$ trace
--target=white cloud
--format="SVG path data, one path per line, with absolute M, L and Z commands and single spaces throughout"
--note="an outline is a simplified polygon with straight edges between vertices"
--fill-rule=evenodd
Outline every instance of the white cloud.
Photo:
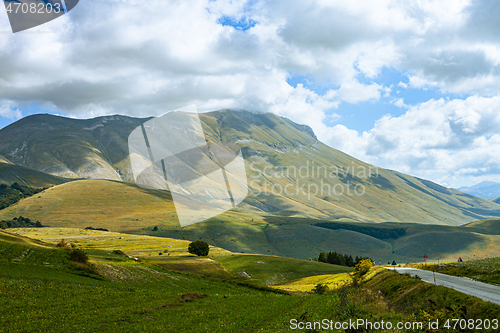
M 0 100 L 0 117 L 9 118 L 7 119 L 16 120 L 22 118 L 22 111 L 18 108 L 17 104 L 12 101 L 8 100 Z
M 500 180 L 500 157 L 497 153 L 500 149 L 500 116 L 497 110 L 500 108 L 500 97 L 489 98 L 473 96 L 463 100 L 433 100 L 413 106 L 404 114 L 398 117 L 386 116 L 377 121 L 373 129 L 360 133 L 338 125 L 334 127 L 336 134 L 331 136 L 328 141 L 331 145 L 357 157 L 381 166 L 427 178 L 438 175 L 447 175 L 440 180 L 445 184 L 452 184 L 465 176 L 475 180 L 494 179 Z
M 368 85 L 362 84 L 355 80 L 351 80 L 353 81 L 343 82 L 339 90 L 329 90 L 325 97 L 332 99 L 336 98 L 342 101 L 350 103 L 355 103 L 372 100 L 378 100 L 380 97 L 380 91 L 382 90 L 382 86 L 375 83 Z
M 203 111 L 225 108 L 242 108 L 257 111 L 270 111 L 312 126 L 319 138 L 349 153 L 377 164 L 427 177 L 431 173 L 438 174 L 442 182 L 451 182 L 465 174 L 500 173 L 494 163 L 499 162 L 492 151 L 500 147 L 496 133 L 500 127 L 497 114 L 500 91 L 500 45 L 499 28 L 500 4 L 493 1 L 473 1 L 461 0 L 404 2 L 389 0 L 330 1 L 322 0 L 257 1 L 231 0 L 149 1 L 121 0 L 100 2 L 83 1 L 70 13 L 38 29 L 56 32 L 49 34 L 0 34 L 0 101 L 0 116 L 15 119 L 21 116 L 21 106 L 33 102 L 39 106 L 49 105 L 55 112 L 80 117 L 119 113 L 135 116 L 159 115 L 166 111 L 194 103 Z M 324 122 L 340 118 L 334 111 L 340 104 L 380 100 L 381 96 L 407 112 L 399 117 L 385 116 L 378 120 L 371 130 L 360 133 L 339 124 L 329 127 Z M 412 106 L 406 105 L 403 99 L 390 96 L 393 88 L 369 81 L 378 77 L 385 67 L 406 76 L 398 79 L 397 87 L 419 89 L 437 88 L 441 91 L 473 96 L 463 100 L 432 100 Z M 291 74 L 306 76 L 330 89 L 323 95 L 301 85 L 293 87 L 286 83 Z M 255 26 L 243 31 L 218 23 L 222 16 L 236 21 L 256 22 Z M 0 31 L 8 30 L 7 15 L 0 15 Z

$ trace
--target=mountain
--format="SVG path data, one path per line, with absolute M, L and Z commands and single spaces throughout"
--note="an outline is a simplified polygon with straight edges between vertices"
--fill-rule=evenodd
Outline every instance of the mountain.
M 243 152 L 251 192 L 238 209 L 246 214 L 265 214 L 275 216 L 316 218 L 339 221 L 376 222 L 412 222 L 428 224 L 458 225 L 487 217 L 500 216 L 500 205 L 451 189 L 443 187 L 432 182 L 370 165 L 319 142 L 310 128 L 272 114 L 259 114 L 241 111 L 221 110 L 199 115 L 208 141 L 228 141 L 238 144 Z M 130 182 L 132 177 L 128 153 L 127 139 L 130 132 L 150 118 L 134 118 L 123 116 L 113 116 L 84 120 L 79 120 L 47 115 L 34 115 L 22 119 L 0 130 L 0 154 L 14 163 L 55 175 L 73 178 L 88 178 Z
M 500 197 L 500 183 L 491 181 L 484 181 L 480 183 L 469 187 L 465 186 L 459 188 L 460 191 L 485 199 Z
M 140 119 L 123 116 L 100 117 L 86 120 L 79 120 L 44 114 L 39 114 L 26 117 L 0 130 L 0 154 L 6 157 L 10 162 L 57 176 L 69 178 L 90 178 L 118 180 L 132 180 L 129 176 L 130 171 L 127 167 L 128 145 L 127 141 L 129 133 L 138 126 L 148 119 Z

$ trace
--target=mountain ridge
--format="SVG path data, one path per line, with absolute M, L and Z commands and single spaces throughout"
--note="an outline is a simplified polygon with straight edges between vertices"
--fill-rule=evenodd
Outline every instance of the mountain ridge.
M 411 222 L 433 224 L 458 225 L 489 217 L 500 216 L 500 204 L 471 196 L 454 189 L 446 188 L 427 180 L 380 168 L 361 161 L 320 142 L 310 127 L 297 124 L 286 118 L 267 113 L 258 114 L 244 111 L 222 110 L 198 114 L 208 140 L 238 143 L 243 153 L 251 192 L 241 205 L 243 210 L 267 213 L 285 217 L 290 216 L 365 222 Z M 0 131 L 0 155 L 6 156 L 11 162 L 35 168 L 48 173 L 74 178 L 106 179 L 129 182 L 133 180 L 128 155 L 127 137 L 130 132 L 151 118 L 136 118 L 118 115 L 81 120 L 48 115 L 38 115 L 24 118 Z
M 494 199 L 500 196 L 500 183 L 491 181 L 484 181 L 472 186 L 463 186 L 457 189 L 466 193 L 485 199 Z

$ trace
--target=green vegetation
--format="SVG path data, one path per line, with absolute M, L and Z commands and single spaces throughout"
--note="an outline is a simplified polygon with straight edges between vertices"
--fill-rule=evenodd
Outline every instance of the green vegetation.
M 102 228 L 89 227 L 91 226 L 84 228 L 87 230 L 92 230 L 105 231 L 109 231 L 108 229 Z
M 407 231 L 403 228 L 390 228 L 370 227 L 350 224 L 342 223 L 323 222 L 315 224 L 316 226 L 333 230 L 350 230 L 367 235 L 380 239 L 396 239 L 405 235 Z
M 356 265 L 362 260 L 367 259 L 373 262 L 373 260 L 369 258 L 365 257 L 359 257 L 357 255 L 355 259 L 353 259 L 352 255 L 344 254 L 331 251 L 327 253 L 325 252 L 321 252 L 318 257 L 318 261 L 320 262 L 338 265 L 350 267 L 354 267 Z
M 40 221 L 31 221 L 31 219 L 23 217 L 24 216 L 18 216 L 20 217 L 15 217 L 11 220 L 7 221 L 4 220 L 0 222 L 6 227 L 2 227 L 2 229 L 11 228 L 40 228 L 44 227 Z
M 198 256 L 207 256 L 209 253 L 209 244 L 203 241 L 197 240 L 198 241 L 191 242 L 188 247 L 188 252 L 194 254 Z
M 227 270 L 232 273 L 245 278 L 252 282 L 258 283 L 264 285 L 280 285 L 288 281 L 295 280 L 314 275 L 335 274 L 351 272 L 352 268 L 347 267 L 287 258 L 273 256 L 253 255 L 232 255 L 216 257 L 212 258 L 219 263 Z
M 446 263 L 444 268 L 440 267 L 436 264 L 428 265 L 417 265 L 421 269 L 438 271 L 441 273 L 462 277 L 467 277 L 479 281 L 492 284 L 500 285 L 500 257 L 496 257 L 492 258 L 489 258 L 477 260 L 469 260 L 462 263 Z
M 406 230 L 406 234 L 396 239 L 392 238 L 383 240 L 345 228 L 336 230 L 327 229 L 316 226 L 322 220 L 293 217 L 259 215 L 243 209 L 227 212 L 202 223 L 181 228 L 178 223 L 173 203 L 168 192 L 141 189 L 134 185 L 102 180 L 85 180 L 68 183 L 51 188 L 37 195 L 25 199 L 13 206 L 0 210 L 0 220 L 8 220 L 20 215 L 29 216 L 32 220 L 49 221 L 51 226 L 56 227 L 100 228 L 122 233 L 141 234 L 187 240 L 205 240 L 209 245 L 227 249 L 233 252 L 257 253 L 304 259 L 317 257 L 319 252 L 328 251 L 373 258 L 378 264 L 379 258 L 384 262 L 421 261 L 422 254 L 427 253 L 430 261 L 445 260 L 456 260 L 458 256 L 469 259 L 476 254 L 476 258 L 495 256 L 500 249 L 500 222 L 493 221 L 487 226 L 474 223 L 462 227 L 398 222 L 374 223 L 344 222 L 340 224 L 364 228 L 395 229 L 401 228 Z M 153 231 L 153 226 L 158 226 L 158 231 Z
M 328 286 L 329 290 L 335 290 L 343 286 L 352 282 L 351 273 L 340 273 L 338 274 L 332 274 L 318 275 L 310 276 L 286 282 L 285 284 L 273 286 L 273 287 L 285 290 L 291 292 L 313 292 L 313 290 L 318 284 L 322 284 Z
M 137 261 L 124 256 L 124 251 L 110 250 L 119 242 L 127 243 L 120 234 L 91 230 L 76 230 L 72 232 L 57 228 L 17 229 L 26 232 L 44 231 L 46 237 L 60 229 L 66 238 L 79 241 L 77 249 L 83 244 L 94 244 L 93 248 L 84 250 L 98 275 L 84 271 L 70 259 L 68 251 L 76 251 L 66 242 L 68 249 L 52 247 L 45 243 L 29 245 L 29 239 L 0 231 L 0 306 L 2 310 L 0 326 L 8 331 L 50 332 L 85 331 L 114 332 L 125 328 L 127 332 L 213 331 L 236 332 L 268 332 L 291 331 L 290 322 L 315 322 L 326 318 L 335 322 L 368 317 L 373 321 L 390 321 L 394 323 L 414 318 L 423 320 L 440 315 L 440 311 L 459 302 L 467 308 L 467 318 L 499 317 L 500 307 L 444 288 L 434 286 L 409 277 L 382 270 L 355 288 L 349 285 L 334 288 L 321 277 L 307 276 L 322 270 L 334 273 L 351 269 L 328 264 L 267 256 L 243 255 L 230 255 L 215 257 L 229 271 L 246 271 L 259 276 L 263 282 L 274 274 L 283 272 L 286 278 L 317 279 L 310 290 L 319 284 L 324 284 L 312 293 L 280 293 L 256 283 L 258 279 L 253 277 L 245 282 L 242 278 L 226 276 L 223 280 L 210 275 L 184 274 L 167 270 L 147 260 Z M 128 247 L 143 253 L 151 244 L 158 245 L 156 237 L 136 236 L 142 239 L 142 249 L 137 243 Z M 190 257 L 185 253 L 172 258 L 209 261 L 209 258 Z M 384 296 L 376 295 L 378 287 L 382 290 Z M 337 281 L 348 278 L 344 272 Z M 122 235 L 131 241 L 133 235 Z M 156 257 L 155 262 L 169 258 Z M 436 306 L 432 305 L 427 299 L 432 299 Z M 403 302 L 411 296 L 411 302 Z M 329 275 L 334 280 L 338 275 Z M 414 303 L 419 304 L 420 308 L 415 308 Z M 81 304 L 92 304 L 91 308 Z
M 355 284 L 355 285 L 359 284 L 362 280 L 369 272 L 373 266 L 373 261 L 370 259 L 362 259 L 356 264 L 353 275 L 353 280 Z
M 451 289 L 423 282 L 420 279 L 411 277 L 407 274 L 400 274 L 391 270 L 379 269 L 376 274 L 362 285 L 376 293 L 379 288 L 390 309 L 397 312 L 406 314 L 408 319 L 428 322 L 428 320 L 443 319 L 457 318 L 474 319 L 498 318 L 500 315 L 500 306 L 489 302 L 483 301 L 478 298 L 467 295 Z M 466 308 L 466 313 L 462 310 Z
M 5 208 L 16 203 L 20 200 L 31 196 L 41 192 L 47 188 L 34 188 L 27 186 L 21 185 L 16 182 L 9 186 L 5 184 L 0 184 L 0 210 Z

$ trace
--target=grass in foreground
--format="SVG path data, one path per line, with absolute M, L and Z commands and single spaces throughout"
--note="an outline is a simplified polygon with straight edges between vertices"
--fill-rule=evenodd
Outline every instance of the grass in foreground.
M 382 320 L 394 323 L 411 320 L 423 320 L 454 315 L 443 311 L 447 306 L 464 305 L 468 308 L 467 318 L 499 318 L 500 307 L 446 288 L 425 283 L 417 279 L 385 270 L 369 273 L 368 280 L 358 288 L 345 286 L 323 295 L 301 293 L 293 295 L 278 293 L 267 288 L 241 283 L 242 280 L 216 279 L 209 276 L 172 272 L 145 260 L 137 262 L 112 251 L 94 248 L 90 251 L 92 264 L 96 265 L 99 276 L 86 276 L 70 265 L 65 250 L 2 240 L 0 247 L 0 328 L 8 332 L 118 332 L 291 332 L 290 321 L 317 323 L 325 319 L 337 322 L 366 318 L 373 322 Z M 305 277 L 306 272 L 322 265 L 317 263 L 290 259 L 262 256 L 257 261 L 269 260 L 267 265 L 255 262 L 256 256 L 239 255 L 216 258 L 228 259 L 222 264 L 235 269 L 246 269 L 264 281 L 266 275 L 282 271 L 289 276 Z M 334 265 L 322 264 L 331 269 L 339 269 Z M 184 256 L 171 256 L 182 261 Z M 382 296 L 377 293 L 379 287 L 382 291 Z M 93 250 L 100 256 L 92 255 Z

